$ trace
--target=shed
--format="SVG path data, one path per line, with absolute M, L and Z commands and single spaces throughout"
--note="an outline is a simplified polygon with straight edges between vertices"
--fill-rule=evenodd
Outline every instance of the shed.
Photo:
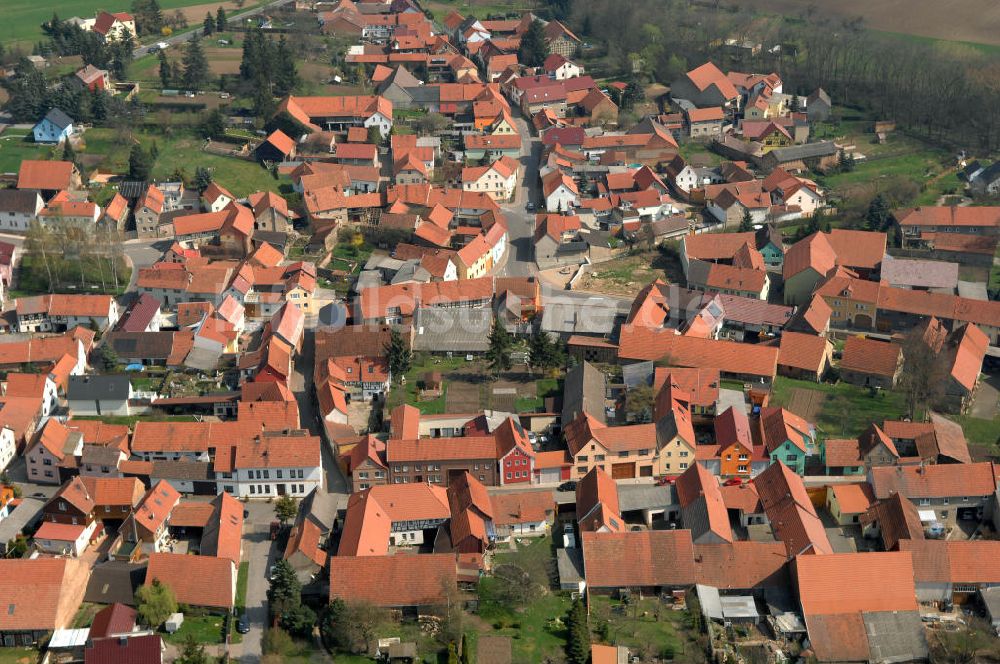
M 758 622 L 760 618 L 754 598 L 748 595 L 728 596 L 720 595 L 719 590 L 715 587 L 697 584 L 696 590 L 703 615 L 711 619 L 725 623 L 738 622 Z

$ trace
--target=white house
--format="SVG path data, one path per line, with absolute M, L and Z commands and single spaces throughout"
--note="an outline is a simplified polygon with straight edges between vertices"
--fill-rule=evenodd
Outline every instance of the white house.
M 562 212 L 578 205 L 580 200 L 579 191 L 575 182 L 560 170 L 554 170 L 541 179 L 547 212 Z
M 543 69 L 548 76 L 556 80 L 564 80 L 581 76 L 584 72 L 584 68 L 568 59 L 559 53 L 551 53 L 545 60 L 543 64 Z
M 231 478 L 219 478 L 220 488 L 238 498 L 271 498 L 283 495 L 289 495 L 299 498 L 307 496 L 315 489 L 324 487 L 324 474 L 321 457 L 320 439 L 315 436 L 299 436 L 263 435 L 251 440 L 242 442 L 237 446 Z
M 499 201 L 509 201 L 514 197 L 518 172 L 518 163 L 508 155 L 503 157 L 487 166 L 462 168 L 462 190 L 487 193 L 492 199 Z
M 378 127 L 381 133 L 382 137 L 386 137 L 390 135 L 392 129 L 393 123 L 392 119 L 388 117 L 379 111 L 375 111 L 374 113 L 365 119 L 363 125 L 365 128 Z
M 202 199 L 206 211 L 211 212 L 219 212 L 236 200 L 235 196 L 225 189 L 212 181 L 202 194 Z
M 33 540 L 35 544 L 41 551 L 52 554 L 77 557 L 85 551 L 92 536 L 101 522 L 96 519 L 87 524 L 67 524 L 48 521 L 44 522 L 35 534 Z
M 34 139 L 36 143 L 61 143 L 67 139 L 73 132 L 73 121 L 68 115 L 58 108 L 53 108 L 46 114 L 44 118 L 34 125 L 33 132 Z
M 44 207 L 44 202 L 38 190 L 0 189 L 0 231 L 20 233 L 26 233 L 29 228 L 30 224 Z
M 668 170 L 668 177 L 677 190 L 686 194 L 691 192 L 692 190 L 701 188 L 707 185 L 725 183 L 724 177 L 717 170 L 701 167 L 693 167 L 686 163 L 683 168 L 675 174 L 671 174 Z
M 133 17 L 128 13 L 122 12 L 111 13 L 103 11 L 96 16 L 91 30 L 101 35 L 105 42 L 109 42 L 116 41 L 123 38 L 129 34 L 134 40 L 137 35 L 135 21 Z
M 0 429 L 0 472 L 4 471 L 16 455 L 16 444 L 14 430 L 5 424 Z

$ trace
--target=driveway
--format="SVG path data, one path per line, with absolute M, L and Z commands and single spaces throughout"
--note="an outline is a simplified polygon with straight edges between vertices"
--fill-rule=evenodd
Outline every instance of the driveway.
M 984 419 L 991 420 L 998 414 L 998 405 L 1000 405 L 1000 375 L 994 374 L 984 376 L 975 395 L 969 414 L 974 417 Z
M 263 633 L 268 619 L 267 592 L 269 588 L 268 571 L 270 567 L 278 558 L 280 553 L 269 537 L 269 524 L 274 518 L 273 504 L 261 502 L 250 502 L 245 505 L 250 514 L 244 524 L 243 545 L 243 559 L 249 563 L 246 603 L 246 616 L 250 631 L 243 636 L 242 644 L 233 644 L 230 648 L 230 655 L 239 658 L 243 664 L 255 664 L 260 661 L 262 649 L 261 645 Z

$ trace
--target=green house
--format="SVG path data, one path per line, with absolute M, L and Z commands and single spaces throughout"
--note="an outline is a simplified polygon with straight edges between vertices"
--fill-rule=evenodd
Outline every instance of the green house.
M 772 463 L 779 460 L 800 475 L 804 475 L 807 456 L 816 456 L 815 427 L 800 417 L 782 408 L 769 407 L 761 410 L 760 423 L 763 443 Z
M 772 223 L 756 231 L 755 242 L 758 250 L 762 255 L 766 266 L 781 268 L 783 264 L 784 256 L 784 250 L 781 232 Z

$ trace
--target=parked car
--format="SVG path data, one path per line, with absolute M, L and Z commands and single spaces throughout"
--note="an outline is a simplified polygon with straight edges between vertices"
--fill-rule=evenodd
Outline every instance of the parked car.
M 533 202 L 529 201 L 526 205 L 526 210 L 530 212 L 535 210 L 535 205 Z
M 577 487 L 577 481 L 570 480 L 562 483 L 558 487 L 558 491 L 575 491 Z
M 241 634 L 247 634 L 250 630 L 250 628 L 247 620 L 245 614 L 240 616 L 237 622 L 236 631 Z

